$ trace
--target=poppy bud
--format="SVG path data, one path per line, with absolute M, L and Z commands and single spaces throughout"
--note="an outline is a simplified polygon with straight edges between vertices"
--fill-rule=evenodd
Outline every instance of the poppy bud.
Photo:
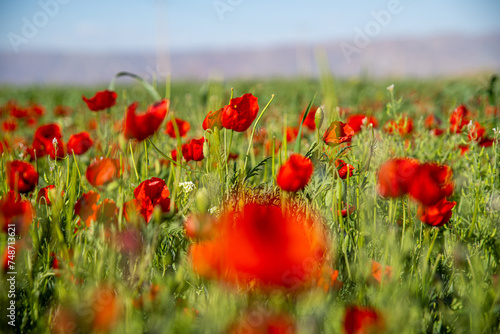
M 210 202 L 209 199 L 208 191 L 204 188 L 200 188 L 196 193 L 195 201 L 197 207 L 200 212 L 200 213 L 204 213 L 208 212 Z
M 203 144 L 202 153 L 203 151 L 203 156 L 206 158 L 208 158 L 209 154 L 209 146 L 207 141 L 205 140 Z
M 321 129 L 320 128 L 323 122 L 324 118 L 324 112 L 322 108 L 323 107 L 318 107 L 315 114 L 315 124 L 317 129 Z

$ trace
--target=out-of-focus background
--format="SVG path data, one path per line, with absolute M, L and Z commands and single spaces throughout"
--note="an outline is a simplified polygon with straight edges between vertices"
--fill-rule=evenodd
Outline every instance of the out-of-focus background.
M 130 71 L 149 79 L 155 77 L 160 81 L 170 75 L 173 79 L 206 79 L 212 77 L 232 78 L 309 77 L 318 75 L 318 64 L 327 61 L 334 75 L 342 77 L 364 76 L 373 77 L 418 77 L 453 76 L 500 71 L 500 1 L 496 0 L 359 0 L 355 1 L 325 0 L 300 1 L 228 0 L 38 0 L 2 0 L 0 4 L 0 84 L 92 84 L 108 82 L 118 71 Z

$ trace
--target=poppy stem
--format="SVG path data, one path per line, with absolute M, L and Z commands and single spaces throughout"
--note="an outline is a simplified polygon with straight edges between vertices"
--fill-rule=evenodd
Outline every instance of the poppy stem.
M 148 165 L 149 167 L 148 152 L 147 141 L 144 141 L 145 157 L 145 165 L 146 163 L 145 170 L 145 178 L 147 181 L 148 177 Z
M 137 169 L 134 156 L 133 153 L 133 151 L 132 146 L 130 140 L 129 142 L 129 149 L 131 154 L 133 167 L 134 167 L 135 174 L 137 178 L 138 181 L 140 181 L 140 179 Z
M 405 204 L 405 200 L 403 197 L 402 202 L 403 210 L 403 226 L 401 240 L 401 250 L 403 250 L 404 242 L 405 229 L 406 221 L 406 215 Z
M 164 153 L 148 138 L 148 142 L 151 144 L 155 151 L 168 160 L 172 163 L 177 165 L 177 161 L 173 160 L 172 158 L 168 156 Z M 188 168 L 183 165 L 179 163 L 179 166 L 183 169 L 191 172 L 198 173 L 203 173 L 203 172 L 195 170 Z M 178 156 L 178 157 L 180 161 L 180 156 Z
M 253 137 L 256 130 L 256 128 L 260 120 L 268 108 L 275 96 L 276 95 L 272 94 L 271 98 L 264 108 L 259 116 L 256 121 L 253 127 L 252 132 L 250 137 L 249 142 L 248 148 L 245 156 L 245 160 L 243 168 L 243 171 L 247 170 L 246 169 L 248 158 L 253 142 Z

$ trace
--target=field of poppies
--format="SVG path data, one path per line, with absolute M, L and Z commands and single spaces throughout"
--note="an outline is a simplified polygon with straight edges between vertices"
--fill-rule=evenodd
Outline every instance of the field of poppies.
M 325 73 L 318 81 L 307 79 L 194 83 L 186 82 L 149 83 L 130 73 L 118 73 L 108 87 L 0 87 L 1 159 L 0 188 L 0 272 L 1 332 L 38 333 L 490 333 L 500 332 L 500 192 L 498 143 L 500 107 L 494 76 L 420 81 L 335 80 Z

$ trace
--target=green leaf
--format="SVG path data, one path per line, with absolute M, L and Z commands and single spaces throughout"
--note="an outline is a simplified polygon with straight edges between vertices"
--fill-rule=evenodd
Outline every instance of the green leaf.
M 248 171 L 246 177 L 245 176 L 245 181 L 246 181 L 252 177 L 256 176 L 260 172 L 264 165 L 271 157 L 267 157 L 258 163 L 255 167 Z

